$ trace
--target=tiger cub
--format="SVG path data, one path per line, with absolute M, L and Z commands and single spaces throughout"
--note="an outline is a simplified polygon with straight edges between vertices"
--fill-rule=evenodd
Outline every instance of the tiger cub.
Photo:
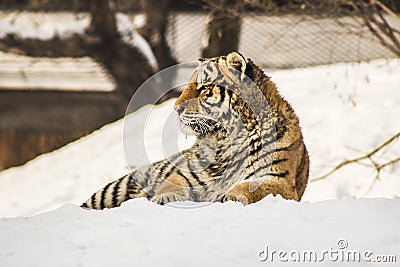
M 232 52 L 225 56 L 199 60 L 199 66 L 192 75 L 187 86 L 175 103 L 175 109 L 186 133 L 197 136 L 195 144 L 190 148 L 171 157 L 140 168 L 115 181 L 110 183 L 89 198 L 81 207 L 99 209 L 116 207 L 128 199 L 143 197 L 160 204 L 171 202 L 188 200 L 198 202 L 239 201 L 246 205 L 260 200 L 270 194 L 275 196 L 279 194 L 284 198 L 300 201 L 308 181 L 309 169 L 309 156 L 303 140 L 298 118 L 289 103 L 282 98 L 276 86 L 264 72 L 249 59 L 245 59 L 239 52 Z

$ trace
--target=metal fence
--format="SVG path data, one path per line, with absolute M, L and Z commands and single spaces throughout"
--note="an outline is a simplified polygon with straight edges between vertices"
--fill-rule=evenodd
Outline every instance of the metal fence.
M 250 14 L 242 17 L 242 27 L 240 33 L 239 51 L 247 57 L 254 59 L 260 66 L 271 68 L 287 68 L 336 63 L 341 62 L 364 61 L 380 58 L 391 58 L 397 56 L 383 45 L 373 36 L 367 27 L 362 25 L 361 21 L 351 17 L 331 18 L 323 18 L 319 19 L 308 16 L 295 15 L 273 16 L 254 14 Z M 206 14 L 199 13 L 177 12 L 170 16 L 169 40 L 175 56 L 179 62 L 188 62 L 200 57 L 201 42 L 205 34 L 205 26 Z M 395 26 L 400 29 L 400 21 Z

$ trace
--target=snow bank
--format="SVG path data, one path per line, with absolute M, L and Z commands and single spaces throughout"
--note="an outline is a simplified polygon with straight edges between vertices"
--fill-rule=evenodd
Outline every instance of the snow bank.
M 358 199 L 350 198 L 312 203 L 298 203 L 277 198 L 268 197 L 259 202 L 245 207 L 238 203 L 218 203 L 195 209 L 181 209 L 168 206 L 160 206 L 143 199 L 129 200 L 120 208 L 101 211 L 89 211 L 70 204 L 66 205 L 55 211 L 28 218 L 0 219 L 0 266 L 14 267 L 21 266 L 121 266 L 271 266 L 275 266 L 286 260 L 290 263 L 296 260 L 296 266 L 309 266 L 315 259 L 308 260 L 310 251 L 317 256 L 318 266 L 348 266 L 345 262 L 350 262 L 352 266 L 365 266 L 368 260 L 369 266 L 395 266 L 396 262 L 385 264 L 373 262 L 383 256 L 399 262 L 400 241 L 400 232 L 397 225 L 400 220 L 400 199 Z M 271 251 L 287 251 L 286 256 L 275 254 Z M 323 251 L 332 251 L 331 257 Z

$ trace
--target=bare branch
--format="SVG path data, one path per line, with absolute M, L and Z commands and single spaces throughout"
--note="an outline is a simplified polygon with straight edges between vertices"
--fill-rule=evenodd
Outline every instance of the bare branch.
M 115 14 L 116 13 L 115 8 L 115 4 L 113 0 L 91 0 L 90 10 L 91 14 L 91 22 L 89 28 L 90 28 L 89 33 L 94 33 L 99 36 L 105 39 L 111 39 L 116 37 L 117 33 L 117 28 Z
M 225 0 L 221 1 L 213 0 L 207 0 L 206 3 L 210 8 L 210 12 L 208 15 L 206 22 L 207 33 L 203 39 L 201 51 L 201 57 L 212 57 L 228 53 L 235 50 L 238 50 L 239 44 L 239 39 L 242 22 L 241 11 L 243 7 L 243 1 L 239 0 Z
M 302 0 L 291 1 L 282 5 L 277 4 L 279 1 L 271 0 L 246 0 L 245 7 L 254 8 L 270 14 L 298 14 L 309 15 L 309 17 L 316 17 L 320 18 L 324 17 L 337 19 L 343 16 L 350 16 L 358 20 L 361 18 L 364 24 L 377 39 L 384 46 L 391 50 L 395 55 L 400 56 L 400 29 L 396 27 L 394 23 L 390 23 L 387 19 L 388 16 L 393 17 L 396 21 L 400 21 L 400 16 L 397 14 L 381 0 L 328 0 L 324 1 Z M 213 6 L 217 8 L 218 4 Z M 210 0 L 206 2 L 214 2 Z
M 379 0 L 375 0 L 375 3 L 387 13 L 394 18 L 399 21 L 400 21 L 400 16 L 398 15 L 385 5 L 380 1 Z
M 352 0 L 348 2 L 352 6 L 356 13 L 358 15 L 362 18 L 365 24 L 371 32 L 380 42 L 384 46 L 390 49 L 394 53 L 400 57 L 400 43 L 398 37 L 395 33 L 399 34 L 399 31 L 390 25 L 385 18 L 382 13 L 382 9 L 378 8 L 376 2 L 366 3 L 362 1 L 358 0 Z M 379 17 L 380 21 L 374 16 L 376 15 Z
M 382 144 L 368 153 L 362 156 L 352 159 L 343 161 L 337 165 L 330 171 L 323 175 L 317 178 L 312 179 L 310 182 L 313 182 L 322 180 L 328 177 L 343 167 L 353 163 L 358 163 L 363 160 L 368 159 L 372 164 L 376 171 L 378 175 L 377 176 L 379 179 L 379 174 L 382 169 L 390 165 L 400 161 L 400 157 L 383 164 L 379 164 L 372 158 L 376 153 L 380 151 L 385 147 L 387 146 L 400 137 L 400 132 L 399 132 L 393 136 L 386 141 Z
M 383 15 L 381 11 L 378 9 L 376 9 L 376 12 L 380 18 L 382 22 L 383 23 L 380 23 L 376 22 L 379 27 L 380 27 L 381 31 L 385 33 L 390 39 L 394 43 L 395 47 L 400 49 L 400 43 L 394 32 L 394 30 Z
M 386 167 L 395 163 L 400 162 L 400 157 L 399 157 L 397 158 L 396 158 L 385 163 L 380 165 L 379 168 L 380 169 L 382 169 Z

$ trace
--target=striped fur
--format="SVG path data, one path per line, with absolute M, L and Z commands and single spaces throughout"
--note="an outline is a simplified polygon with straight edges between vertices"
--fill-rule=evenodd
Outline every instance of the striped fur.
M 285 198 L 300 201 L 308 181 L 309 163 L 308 153 L 304 144 L 298 119 L 289 103 L 282 98 L 273 82 L 250 59 L 246 60 L 240 53 L 233 52 L 225 56 L 200 60 L 200 66 L 194 71 L 187 86 L 175 103 L 175 108 L 186 133 L 197 135 L 197 140 L 192 147 L 167 159 L 143 167 L 105 186 L 85 202 L 81 207 L 99 209 L 115 207 L 128 199 L 143 197 L 160 204 L 176 201 L 190 200 L 195 201 L 240 201 L 244 204 L 254 203 L 269 194 L 280 194 Z

